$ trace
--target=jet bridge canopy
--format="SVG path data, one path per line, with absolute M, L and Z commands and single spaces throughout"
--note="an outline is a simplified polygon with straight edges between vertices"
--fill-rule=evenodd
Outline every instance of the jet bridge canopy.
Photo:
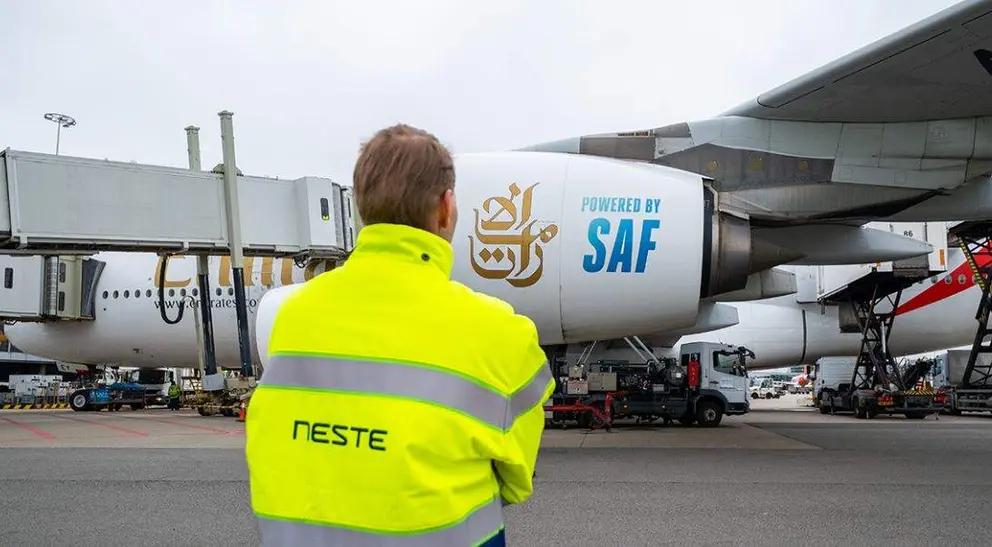
M 52 155 L 6 149 L 0 152 L 0 254 L 90 254 L 101 251 L 161 252 L 185 252 L 199 254 L 225 254 L 230 252 L 223 174 L 170 167 Z M 324 178 L 310 177 L 288 180 L 238 175 L 238 191 L 244 253 L 256 256 L 284 256 L 305 254 L 313 257 L 336 258 L 353 246 L 350 190 Z

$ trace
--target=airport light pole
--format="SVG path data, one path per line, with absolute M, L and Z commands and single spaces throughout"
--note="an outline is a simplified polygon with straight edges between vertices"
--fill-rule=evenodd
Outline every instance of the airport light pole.
M 76 125 L 76 120 L 70 116 L 58 113 L 47 113 L 43 116 L 46 120 L 51 121 L 57 124 L 57 136 L 55 154 L 58 155 L 60 146 L 60 136 L 62 127 L 68 128 Z

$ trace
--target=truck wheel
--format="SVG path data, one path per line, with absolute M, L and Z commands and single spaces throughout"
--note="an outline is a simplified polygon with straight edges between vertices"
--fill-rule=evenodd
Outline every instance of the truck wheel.
M 75 393 L 71 396 L 69 401 L 70 407 L 75 411 L 83 411 L 87 410 L 88 402 L 88 397 L 85 391 L 80 391 Z
M 855 417 L 858 419 L 868 419 L 868 412 L 866 406 L 860 398 L 854 398 L 852 402 L 855 412 Z
M 751 398 L 753 399 L 757 399 L 759 396 L 760 395 L 756 392 L 752 392 L 751 394 Z
M 827 402 L 823 400 L 822 395 L 819 400 L 819 405 L 818 403 L 820 413 L 825 415 L 830 413 L 831 409 Z
M 705 400 L 697 404 L 696 420 L 700 427 L 715 427 L 719 425 L 722 419 L 722 411 L 720 406 L 716 401 L 710 400 Z

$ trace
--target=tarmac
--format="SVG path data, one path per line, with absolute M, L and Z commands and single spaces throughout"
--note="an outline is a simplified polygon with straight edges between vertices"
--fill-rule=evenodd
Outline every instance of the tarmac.
M 780 399 L 753 401 L 754 410 L 746 416 L 726 417 L 719 428 L 618 426 L 612 430 L 548 429 L 539 456 L 534 496 L 525 505 L 506 508 L 508 537 L 510 545 L 543 546 L 704 544 L 709 545 L 927 545 L 935 543 L 987 545 L 987 517 L 982 509 L 992 501 L 992 471 L 982 464 L 992 451 L 992 417 L 977 415 L 911 421 L 898 417 L 858 420 L 849 415 L 825 416 L 805 407 L 796 395 Z M 65 410 L 0 411 L 0 545 L 102 544 L 107 545 L 256 545 L 243 452 L 244 424 L 228 418 L 156 410 L 78 413 Z

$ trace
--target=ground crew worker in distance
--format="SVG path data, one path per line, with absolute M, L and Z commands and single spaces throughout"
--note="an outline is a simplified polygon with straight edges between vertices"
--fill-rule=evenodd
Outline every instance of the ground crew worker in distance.
M 451 242 L 457 219 L 453 158 L 432 134 L 399 124 L 379 132 L 363 146 L 354 171 L 355 204 L 364 223 L 352 254 L 343 266 L 314 278 L 286 299 L 276 314 L 269 342 L 270 361 L 251 400 L 246 426 L 246 454 L 250 475 L 251 500 L 263 545 L 422 546 L 505 545 L 502 503 L 520 504 L 533 494 L 532 477 L 544 423 L 543 405 L 555 387 L 534 323 L 501 300 L 477 293 L 449 278 L 454 259 Z
M 171 410 L 179 410 L 181 406 L 180 401 L 181 391 L 178 385 L 173 381 L 171 381 L 168 390 L 167 394 L 169 398 L 168 408 Z

